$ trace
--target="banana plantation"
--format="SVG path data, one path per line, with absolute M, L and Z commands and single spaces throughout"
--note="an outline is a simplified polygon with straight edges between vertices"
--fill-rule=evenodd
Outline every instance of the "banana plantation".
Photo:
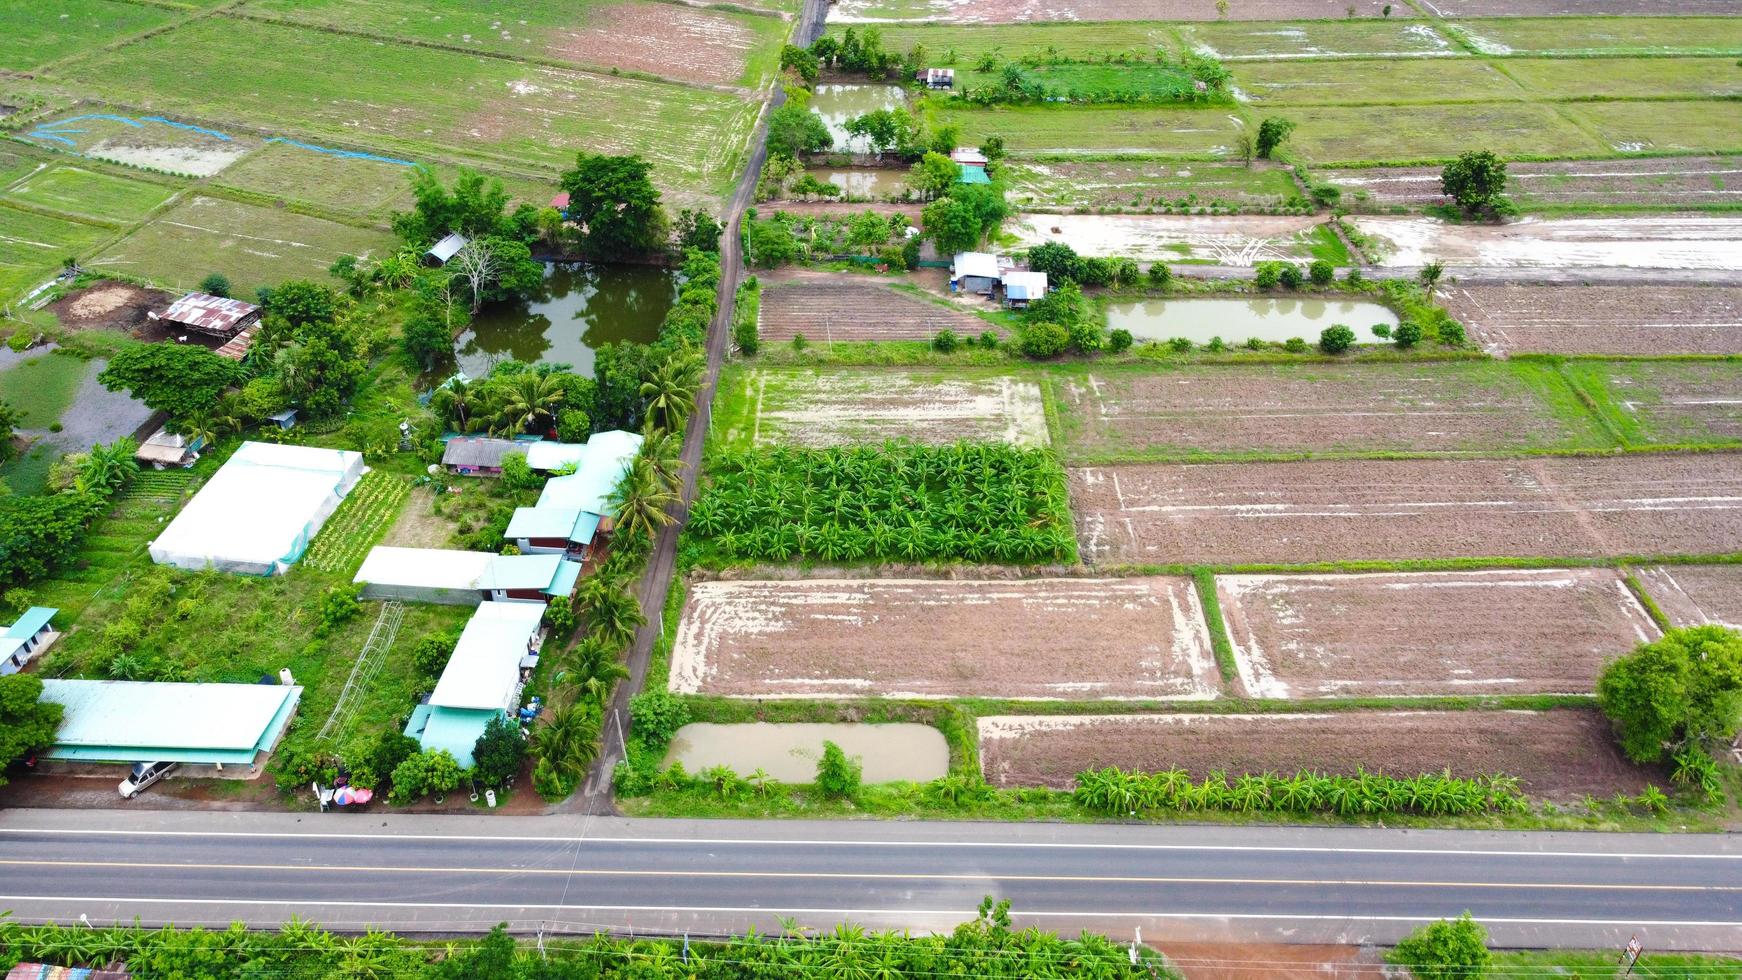
M 1142 773 L 1111 767 L 1079 772 L 1073 799 L 1082 807 L 1101 813 L 1123 815 L 1173 811 L 1267 812 L 1294 815 L 1333 814 L 1341 816 L 1404 814 L 1436 816 L 1524 812 L 1530 809 L 1516 778 L 1502 776 L 1459 778 L 1446 773 L 1399 778 L 1359 770 L 1354 776 L 1328 775 L 1304 771 L 1288 777 L 1270 773 L 1240 775 L 1230 783 L 1226 773 L 1214 772 L 1199 783 L 1184 768 Z

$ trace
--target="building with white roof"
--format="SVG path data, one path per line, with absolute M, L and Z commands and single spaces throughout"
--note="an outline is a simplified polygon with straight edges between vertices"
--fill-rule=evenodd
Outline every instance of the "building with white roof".
M 148 547 L 153 561 L 189 570 L 215 569 L 242 574 L 268 575 L 281 573 L 300 558 L 322 525 L 365 472 L 362 455 L 352 451 L 245 442 Z
M 55 642 L 61 634 L 53 628 L 52 619 L 58 612 L 57 608 L 33 606 L 27 609 L 0 637 L 0 676 L 18 672 L 33 658 Z
M 446 749 L 465 767 L 473 765 L 472 749 L 491 719 L 509 714 L 516 707 L 522 684 L 522 669 L 535 657 L 543 607 L 536 603 L 485 601 L 467 623 L 430 699 L 415 709 L 404 733 L 419 740 L 425 750 Z
M 257 767 L 282 734 L 300 699 L 302 687 L 271 684 L 185 683 L 50 679 L 44 679 L 42 700 L 62 704 L 64 713 L 53 744 L 41 755 L 44 759 L 85 762 L 174 762 L 199 765 Z
M 1007 305 L 1013 308 L 1022 308 L 1046 295 L 1048 288 L 1047 273 L 1023 270 L 1013 270 L 1005 273 L 1002 280 Z
M 997 255 L 981 252 L 964 252 L 955 254 L 951 266 L 951 287 L 955 290 L 986 295 L 990 295 L 1001 281 L 1003 267 Z
M 369 599 L 386 599 L 472 606 L 488 600 L 500 601 L 519 600 L 542 603 L 556 596 L 572 596 L 580 575 L 581 563 L 568 560 L 561 553 L 506 556 L 474 551 L 376 546 L 369 551 L 353 581 L 363 586 L 362 597 Z
M 618 430 L 595 433 L 585 444 L 537 443 L 528 452 L 528 464 L 535 469 L 554 469 L 573 464 L 574 473 L 549 478 L 536 506 L 517 508 L 505 534 L 524 553 L 563 553 L 584 557 L 598 531 L 609 528 L 611 516 L 610 498 L 642 448 L 643 436 Z

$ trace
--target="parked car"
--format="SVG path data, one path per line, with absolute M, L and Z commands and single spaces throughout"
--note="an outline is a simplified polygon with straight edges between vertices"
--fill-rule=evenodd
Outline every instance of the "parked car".
M 142 791 L 166 776 L 178 766 L 177 762 L 137 762 L 132 765 L 129 777 L 120 783 L 118 789 L 121 796 L 130 799 L 135 797 Z

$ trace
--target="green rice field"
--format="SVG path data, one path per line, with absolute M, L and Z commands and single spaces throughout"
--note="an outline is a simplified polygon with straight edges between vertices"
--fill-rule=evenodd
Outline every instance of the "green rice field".
M 1697 58 L 1610 58 L 1514 59 L 1500 63 L 1504 71 L 1519 80 L 1535 97 L 1584 99 L 1733 98 L 1742 97 L 1742 66 L 1729 59 Z
M 721 192 L 729 185 L 756 114 L 755 103 L 729 94 L 376 41 L 279 24 L 215 17 L 195 21 L 115 52 L 100 52 L 56 69 L 56 80 L 94 96 L 200 119 L 242 119 L 256 125 L 333 141 L 371 145 L 395 155 L 428 156 L 457 153 L 509 166 L 559 169 L 571 165 L 578 150 L 642 153 L 653 163 L 655 179 L 665 188 L 706 195 Z M 309 71 L 309 65 L 354 65 L 351 71 Z
M 46 280 L 61 267 L 63 259 L 80 255 L 114 232 L 110 229 L 91 224 L 0 206 L 0 300 L 8 300 Z
M 177 16 L 173 10 L 121 0 L 31 0 L 27 2 L 0 4 L 0 69 L 27 72 L 73 54 L 166 24 Z
M 1732 152 L 1742 149 L 1742 101 L 1656 101 L 1652 102 L 1601 102 L 1569 106 L 1566 111 L 1595 131 L 1609 148 L 1619 151 L 1689 152 L 1693 151 Z
M 1610 362 L 1596 361 L 1570 361 L 1561 366 L 1567 377 L 1589 400 L 1628 445 L 1734 445 L 1742 442 L 1742 364 L 1729 361 L 1641 361 Z
M 239 296 L 251 294 L 257 287 L 295 278 L 325 278 L 329 266 L 342 255 L 380 255 L 394 247 L 395 237 L 383 230 L 356 227 L 279 209 L 259 207 L 211 197 L 195 196 L 110 247 L 86 264 L 93 269 L 114 271 L 148 279 L 176 289 L 192 289 L 206 274 L 216 271 L 228 276 Z
M 108 174 L 63 164 L 29 176 L 0 191 L 0 198 L 67 214 L 120 225 L 135 222 L 166 202 L 177 191 L 174 186 Z
M 959 124 L 965 144 L 976 145 L 990 135 L 1002 135 L 1010 151 L 1026 153 L 1085 151 L 1114 151 L 1202 157 L 1222 156 L 1229 152 L 1239 127 L 1238 117 L 1228 108 L 1154 108 L 1025 106 L 982 109 L 955 104 L 936 110 L 937 122 Z
M 1002 169 L 1012 200 L 1027 206 L 1136 210 L 1193 197 L 1203 204 L 1218 201 L 1239 206 L 1274 206 L 1302 194 L 1287 170 L 1281 168 L 1193 161 L 1122 159 L 1083 162 L 1049 159 L 1044 161 L 1011 160 Z
M 1314 163 L 1448 159 L 1472 147 L 1482 147 L 1503 155 L 1590 156 L 1608 155 L 1611 151 L 1550 106 L 1525 103 L 1411 106 L 1406 112 L 1379 107 L 1291 107 L 1287 114 L 1298 126 L 1291 138 L 1292 150 Z
M 384 220 L 393 212 L 411 207 L 411 167 L 400 164 L 315 152 L 291 144 L 270 144 L 224 171 L 216 180 L 220 185 L 267 196 L 276 200 L 301 202 L 329 213 Z M 555 191 L 555 179 L 537 180 L 513 177 L 499 178 L 514 199 L 544 206 Z M 453 180 L 455 168 L 436 164 L 436 173 L 446 182 Z
M 1462 48 L 1439 27 L 1422 23 L 1365 20 L 1347 21 L 1322 20 L 1280 24 L 1272 22 L 1243 22 L 1197 23 L 1177 26 L 1182 37 L 1194 49 L 1225 59 L 1301 58 L 1330 58 L 1352 56 L 1389 57 L 1415 57 L 1465 54 Z
M 1185 71 L 1176 67 L 1150 63 L 1120 65 L 1067 63 L 1023 68 L 1026 75 L 1055 96 L 1077 101 L 1087 98 L 1159 102 L 1168 101 L 1188 101 L 1196 95 L 1193 81 Z M 993 72 L 957 71 L 956 84 L 959 91 L 999 86 L 1002 80 L 1002 69 Z
M 1302 60 L 1240 63 L 1233 66 L 1234 85 L 1257 105 L 1395 104 L 1460 101 L 1465 102 L 1507 101 L 1525 98 L 1524 90 L 1491 65 L 1477 59 Z M 1382 133 L 1388 126 L 1381 123 L 1370 128 Z
M 1461 35 L 1479 52 L 1502 55 L 1707 55 L 1742 56 L 1742 17 L 1649 17 L 1633 16 L 1624 18 L 1499 18 L 1456 22 L 1448 27 Z
M 959 73 L 972 67 L 977 58 L 991 52 L 1003 63 L 1031 55 L 1098 60 L 1110 54 L 1128 53 L 1153 58 L 1159 53 L 1174 54 L 1179 43 L 1173 25 L 1150 22 L 1129 21 L 1123 22 L 1077 23 L 1068 22 L 1007 25 L 980 25 L 892 24 L 878 25 L 885 50 L 906 53 L 919 44 L 940 64 L 953 66 Z M 862 33 L 866 25 L 835 25 L 830 26 L 829 34 L 839 37 L 850 27 Z

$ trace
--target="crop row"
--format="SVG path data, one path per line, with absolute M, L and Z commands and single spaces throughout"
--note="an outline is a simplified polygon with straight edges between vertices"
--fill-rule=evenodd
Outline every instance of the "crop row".
M 1183 768 L 1154 772 L 1126 771 L 1111 767 L 1078 773 L 1074 799 L 1080 806 L 1103 813 L 1125 815 L 1159 811 L 1198 811 L 1360 814 L 1411 813 L 1430 815 L 1456 815 L 1489 812 L 1521 812 L 1528 807 L 1515 778 L 1500 776 L 1466 779 L 1444 774 L 1425 774 L 1405 779 L 1361 771 L 1353 776 L 1325 775 L 1304 771 L 1288 777 L 1270 773 L 1240 775 L 1230 783 L 1225 773 L 1214 773 L 1199 783 Z
M 306 553 L 304 560 L 308 566 L 319 570 L 349 574 L 359 567 L 365 553 L 385 532 L 395 519 L 409 492 L 408 486 L 401 479 L 379 472 L 371 472 L 362 478 L 328 521 Z

